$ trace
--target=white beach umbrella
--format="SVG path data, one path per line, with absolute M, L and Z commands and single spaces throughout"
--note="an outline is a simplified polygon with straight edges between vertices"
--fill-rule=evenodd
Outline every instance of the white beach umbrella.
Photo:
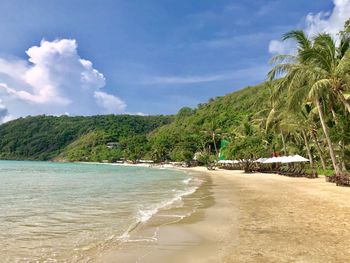
M 223 164 L 235 164 L 240 162 L 236 160 L 235 160 L 219 160 L 218 163 Z
M 288 163 L 292 162 L 292 157 L 290 156 L 281 156 L 283 157 L 279 157 L 279 162 L 284 163 Z
M 295 156 L 291 156 L 293 157 L 291 158 L 293 162 L 309 162 L 309 160 L 299 155 L 293 155 Z
M 279 162 L 279 158 L 277 157 L 271 157 L 273 158 L 269 158 L 262 163 L 278 163 Z
M 265 161 L 269 158 L 260 158 L 255 161 L 257 163 L 264 163 L 264 161 Z

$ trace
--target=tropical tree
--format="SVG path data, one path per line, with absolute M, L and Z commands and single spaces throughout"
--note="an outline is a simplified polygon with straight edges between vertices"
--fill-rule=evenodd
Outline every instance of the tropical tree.
M 326 117 L 324 113 L 325 101 L 328 97 L 334 95 L 347 107 L 342 91 L 348 88 L 346 80 L 348 76 L 349 56 L 349 49 L 344 50 L 336 47 L 335 43 L 328 34 L 318 34 L 313 41 L 308 38 L 303 31 L 291 31 L 283 36 L 283 40 L 294 40 L 297 44 L 297 50 L 295 55 L 279 55 L 273 58 L 272 62 L 276 64 L 269 74 L 270 81 L 281 76 L 281 80 L 277 82 L 274 95 L 277 100 L 286 90 L 291 101 L 298 105 L 310 101 L 316 106 L 323 131 L 325 136 L 335 172 L 339 175 L 340 169 L 336 157 L 335 150 L 329 135 L 329 129 L 326 122 Z
M 283 149 L 284 155 L 288 155 L 288 151 L 287 151 L 285 135 L 288 131 L 288 129 L 287 124 L 283 115 L 283 112 L 279 112 L 274 106 L 269 113 L 266 120 L 266 132 L 268 132 L 271 130 L 278 134 L 280 134 L 283 147 Z
M 209 138 L 211 138 L 208 140 L 211 140 L 214 147 L 216 157 L 217 155 L 217 158 L 219 154 L 217 146 L 217 143 L 219 139 L 218 137 L 219 137 L 222 131 L 221 130 L 218 126 L 217 128 L 216 122 L 215 124 L 214 121 L 210 121 L 212 122 L 209 122 L 204 125 L 204 129 L 202 131 L 203 134 Z
M 225 150 L 225 156 L 227 156 L 231 159 L 239 160 L 243 168 L 246 173 L 250 173 L 254 171 L 254 161 L 262 156 L 266 156 L 268 154 L 268 150 L 265 146 L 263 136 L 258 134 L 254 134 L 249 136 L 238 138 L 235 142 L 230 144 Z

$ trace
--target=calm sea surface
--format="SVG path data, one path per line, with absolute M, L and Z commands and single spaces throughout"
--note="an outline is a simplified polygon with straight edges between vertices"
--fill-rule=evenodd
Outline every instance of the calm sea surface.
M 160 210 L 179 202 L 181 197 L 194 192 L 197 186 L 188 174 L 177 171 L 136 167 L 131 167 L 107 165 L 37 162 L 0 161 L 0 248 L 1 262 L 54 262 L 89 261 L 85 251 L 102 248 L 107 243 L 127 239 L 129 232 L 139 224 L 145 222 Z

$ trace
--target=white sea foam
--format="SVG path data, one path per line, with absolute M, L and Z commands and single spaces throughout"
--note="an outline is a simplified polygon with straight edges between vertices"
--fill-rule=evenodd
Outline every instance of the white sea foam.
M 189 195 L 193 193 L 197 190 L 198 186 L 194 186 L 187 189 L 183 191 L 179 191 L 173 198 L 160 203 L 154 207 L 147 209 L 143 210 L 139 210 L 139 220 L 142 224 L 146 222 L 161 209 L 165 209 L 169 208 L 176 203 L 181 201 L 183 197 Z
M 183 183 L 187 185 L 192 181 L 192 178 L 189 178 L 182 180 Z
M 200 186 L 192 186 L 194 187 L 190 187 L 187 189 L 182 191 L 178 191 L 177 193 L 172 199 L 164 201 L 151 208 L 145 209 L 140 209 L 137 216 L 136 223 L 130 226 L 127 231 L 125 231 L 122 235 L 118 237 L 118 241 L 119 240 L 123 242 L 131 242 L 130 237 L 130 232 L 136 228 L 139 224 L 144 223 L 145 223 L 161 210 L 171 208 L 175 204 L 181 201 L 182 201 L 183 197 L 193 194 L 198 188 Z M 187 213 L 189 214 L 175 216 L 174 214 L 174 217 L 178 217 L 182 219 L 193 213 Z M 157 238 L 153 237 L 152 236 L 151 240 L 148 237 L 148 241 L 154 241 Z M 142 239 L 137 239 L 138 242 Z

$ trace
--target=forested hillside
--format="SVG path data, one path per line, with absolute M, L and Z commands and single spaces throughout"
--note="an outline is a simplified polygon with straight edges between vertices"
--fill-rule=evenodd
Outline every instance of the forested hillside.
M 211 99 L 206 103 L 198 105 L 197 109 L 186 108 L 182 108 L 176 116 L 174 122 L 158 129 L 150 135 L 150 143 L 152 158 L 158 160 L 163 160 L 167 159 L 179 161 L 190 160 L 195 152 L 199 152 L 217 155 L 220 147 L 220 141 L 223 139 L 231 141 L 243 131 L 246 126 L 253 127 L 257 127 L 263 124 L 262 116 L 267 116 L 270 106 L 270 87 L 265 83 L 253 87 L 249 87 L 232 93 L 222 97 Z
M 107 115 L 103 116 L 75 117 L 63 116 L 59 117 L 47 116 L 41 116 L 21 118 L 4 124 L 0 126 L 0 159 L 50 160 L 63 152 L 68 145 L 81 138 L 85 138 L 85 155 L 88 157 L 92 146 L 103 145 L 104 150 L 107 142 L 117 142 L 123 139 L 137 135 L 145 135 L 158 127 L 171 122 L 172 116 L 141 116 L 119 115 Z M 71 160 L 79 160 L 80 158 L 73 159 Z M 95 133 L 95 137 L 90 136 Z
M 41 116 L 21 118 L 4 124 L 0 126 L 0 159 L 48 160 L 85 161 L 100 161 L 104 160 L 115 161 L 121 158 L 133 160 L 144 158 L 160 161 L 168 160 L 179 161 L 191 160 L 196 152 L 209 150 L 213 153 L 219 148 L 220 140 L 224 138 L 229 139 L 234 131 L 244 123 L 257 122 L 256 118 L 269 109 L 269 99 L 270 89 L 265 83 L 254 87 L 249 87 L 224 96 L 211 99 L 206 103 L 201 104 L 195 109 L 185 107 L 180 110 L 176 116 L 142 116 L 116 115 L 82 117 L 75 117 L 63 116 L 59 117 L 47 116 Z M 116 143 L 112 149 L 107 148 L 106 144 L 110 142 Z

